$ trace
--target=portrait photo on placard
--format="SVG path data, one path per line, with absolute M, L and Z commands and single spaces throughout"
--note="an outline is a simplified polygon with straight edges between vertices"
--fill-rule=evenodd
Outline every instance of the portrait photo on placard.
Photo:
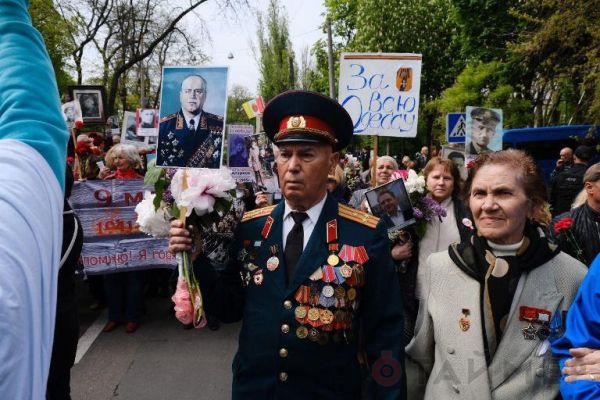
M 397 179 L 384 185 L 377 187 L 366 192 L 367 201 L 371 210 L 372 214 L 382 219 L 388 229 L 400 229 L 416 222 L 414 217 L 413 208 L 404 183 L 403 179 Z
M 138 108 L 136 111 L 136 131 L 138 136 L 154 136 L 158 135 L 158 109 L 142 109 Z
M 74 100 L 75 101 L 70 101 L 65 103 L 61 105 L 61 107 L 64 119 L 70 129 L 74 126 L 76 120 L 81 119 L 82 121 L 82 114 L 80 106 L 78 101 Z
M 245 145 L 248 155 L 248 164 L 250 168 L 254 190 L 269 193 L 276 193 L 280 192 L 278 184 L 276 166 L 273 145 L 265 134 L 261 133 L 245 137 Z
M 107 116 L 106 123 L 107 130 L 109 130 L 112 135 L 116 135 L 120 134 L 121 131 L 119 121 L 119 117 L 116 115 L 112 115 L 108 117 Z
M 466 180 L 468 175 L 468 171 L 466 167 L 467 162 L 465 153 L 464 148 L 464 144 L 461 148 L 445 147 L 444 145 L 442 148 L 442 157 L 451 161 L 455 164 L 459 171 L 460 175 L 463 180 Z
M 181 66 L 179 67 L 164 67 L 160 100 L 158 145 L 157 154 L 157 165 L 167 167 L 220 168 L 223 154 L 224 127 L 227 104 L 227 89 L 228 67 L 203 67 Z
M 503 132 L 502 123 L 502 110 L 479 107 L 474 107 L 468 106 L 466 109 L 466 128 L 465 145 L 467 162 L 476 157 L 477 155 L 489 152 L 494 152 L 502 150 L 502 136 Z
M 71 99 L 77 100 L 80 104 L 81 112 L 84 123 L 104 123 L 105 119 L 104 110 L 104 87 L 100 86 L 68 86 Z
M 121 142 L 135 145 L 139 147 L 144 145 L 145 138 L 137 135 L 136 128 L 136 112 L 124 111 L 123 123 L 121 133 Z

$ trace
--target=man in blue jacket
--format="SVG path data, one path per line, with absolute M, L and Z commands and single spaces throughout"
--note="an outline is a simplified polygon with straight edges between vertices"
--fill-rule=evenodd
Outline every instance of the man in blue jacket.
M 368 392 L 372 399 L 405 399 L 405 383 L 403 341 L 403 318 L 399 285 L 395 274 L 385 227 L 373 216 L 337 203 L 326 191 L 328 174 L 333 172 L 339 160 L 339 150 L 347 145 L 353 133 L 351 118 L 337 102 L 320 94 L 303 91 L 290 91 L 275 97 L 266 107 L 263 116 L 264 131 L 280 149 L 277 164 L 280 184 L 285 200 L 276 206 L 262 208 L 246 213 L 237 230 L 228 267 L 218 275 L 200 255 L 195 264 L 205 299 L 206 310 L 227 322 L 243 320 L 238 352 L 233 362 L 233 399 L 361 399 L 363 375 L 359 361 L 361 355 L 370 370 Z M 174 222 L 171 231 L 170 251 L 190 250 L 191 239 L 180 223 Z

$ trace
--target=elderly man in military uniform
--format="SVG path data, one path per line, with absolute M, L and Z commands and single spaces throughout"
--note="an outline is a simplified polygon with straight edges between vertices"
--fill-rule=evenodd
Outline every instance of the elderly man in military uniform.
M 157 166 L 216 168 L 220 168 L 222 134 L 223 128 L 223 117 L 205 112 L 203 108 L 207 94 L 207 82 L 201 75 L 189 75 L 181 82 L 180 98 L 181 108 L 179 112 L 168 115 L 160 120 L 159 131 L 159 140 L 157 154 Z
M 290 90 L 274 98 L 266 107 L 263 116 L 264 129 L 271 140 L 279 146 L 280 153 L 276 160 L 280 184 L 285 200 L 277 205 L 247 212 L 238 226 L 227 269 L 219 273 L 212 269 L 200 253 L 194 264 L 203 291 L 206 310 L 226 322 L 243 321 L 238 351 L 233 362 L 233 399 L 361 399 L 363 378 L 368 378 L 366 390 L 372 399 L 404 399 L 406 390 L 404 369 L 403 318 L 400 289 L 390 254 L 386 229 L 378 218 L 338 203 L 326 190 L 328 175 L 333 172 L 339 160 L 339 150 L 347 145 L 353 133 L 352 119 L 336 101 L 316 93 Z M 191 249 L 192 239 L 180 221 L 175 221 L 171 228 L 170 251 L 175 252 Z M 369 369 L 368 376 L 361 367 L 361 358 Z M 201 240 L 195 235 L 196 248 L 201 248 Z
M 471 140 L 467 150 L 470 155 L 475 155 L 495 151 L 487 147 L 496 132 L 496 128 L 501 119 L 498 113 L 493 110 L 484 108 L 474 108 L 471 112 Z

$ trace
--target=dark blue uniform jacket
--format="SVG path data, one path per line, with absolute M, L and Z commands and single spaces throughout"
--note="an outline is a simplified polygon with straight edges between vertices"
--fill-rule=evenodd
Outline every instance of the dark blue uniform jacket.
M 361 372 L 358 355 L 362 349 L 371 368 L 368 392 L 373 399 L 405 399 L 403 316 L 399 285 L 392 260 L 385 227 L 373 216 L 337 203 L 329 194 L 322 212 L 287 287 L 282 242 L 282 220 L 285 203 L 247 213 L 237 229 L 229 265 L 224 271 L 216 273 L 201 256 L 195 265 L 203 292 L 206 310 L 226 322 L 243 321 L 238 350 L 233 363 L 233 399 L 361 399 Z M 326 237 L 326 223 L 337 220 L 338 252 L 344 245 L 367 249 L 368 261 L 362 263 L 348 262 L 353 267 L 354 275 L 346 280 L 338 274 L 333 282 L 315 279 L 315 270 L 327 265 L 330 252 Z M 311 320 L 298 311 L 299 307 L 307 311 L 314 308 L 325 314 L 325 324 Z M 280 264 L 273 270 L 267 269 L 267 259 L 276 256 Z M 336 289 L 335 295 L 328 298 L 323 294 L 327 285 Z M 264 228 L 270 217 L 273 221 L 270 229 Z M 334 321 L 327 321 L 327 315 L 335 315 Z

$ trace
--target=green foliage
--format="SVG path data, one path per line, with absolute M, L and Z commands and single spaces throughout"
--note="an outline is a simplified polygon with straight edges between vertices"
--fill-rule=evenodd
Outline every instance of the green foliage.
M 600 123 L 600 23 L 600 0 L 526 0 L 512 12 L 521 23 L 522 28 L 514 45 L 509 50 L 517 56 L 527 72 L 536 102 L 536 124 L 554 123 L 558 119 L 567 122 L 572 119 L 574 123 Z
M 494 60 L 505 60 L 507 44 L 514 40 L 517 29 L 517 21 L 510 10 L 520 4 L 521 0 L 452 0 L 453 5 L 451 18 L 459 25 L 458 37 L 461 47 L 461 55 L 463 60 L 488 62 Z
M 227 116 L 226 118 L 227 124 L 242 123 L 247 124 L 249 120 L 242 106 L 246 102 L 254 98 L 248 89 L 242 86 L 238 85 L 234 85 L 231 90 L 228 97 L 227 104 Z
M 288 24 L 287 18 L 282 11 L 277 0 L 270 0 L 265 22 L 265 16 L 259 14 L 258 21 L 258 42 L 260 54 L 259 68 L 261 75 L 259 82 L 259 89 L 261 94 L 266 102 L 276 95 L 282 92 L 296 87 L 296 83 L 295 72 L 297 68 L 294 59 L 294 54 L 289 37 Z
M 452 84 L 462 65 L 457 56 L 460 50 L 455 39 L 457 32 L 457 26 L 454 20 L 449 17 L 452 9 L 452 4 L 450 0 L 432 0 L 428 1 L 414 0 L 395 2 L 380 0 L 364 0 L 358 2 L 356 22 L 356 35 L 349 45 L 352 50 L 372 52 L 376 51 L 387 52 L 422 53 L 423 57 L 421 85 L 421 96 L 423 100 L 432 100 L 440 95 L 443 90 Z
M 502 109 L 504 115 L 503 128 L 509 128 L 526 126 L 532 117 L 531 103 L 518 94 L 514 87 L 506 82 L 502 63 L 498 61 L 493 61 L 488 63 L 481 63 L 467 66 L 457 78 L 456 83 L 445 91 L 435 105 L 439 113 L 438 125 L 444 128 L 439 130 L 438 139 L 444 141 L 445 131 L 445 115 L 450 112 L 463 112 L 466 106 L 482 106 Z
M 32 20 L 33 26 L 39 30 L 43 38 L 54 69 L 58 85 L 58 89 L 61 93 L 66 91 L 68 85 L 74 84 L 74 80 L 70 76 L 67 71 L 67 60 L 72 50 L 68 40 L 64 40 L 70 28 L 69 23 L 62 18 L 55 8 L 52 0 L 30 0 L 29 10 Z

